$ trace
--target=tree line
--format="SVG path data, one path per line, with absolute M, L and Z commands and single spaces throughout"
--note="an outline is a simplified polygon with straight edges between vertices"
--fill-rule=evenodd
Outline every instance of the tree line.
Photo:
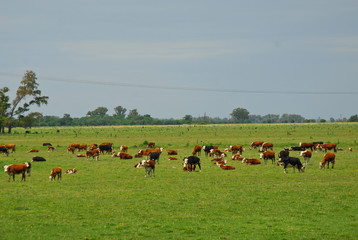
M 247 109 L 241 108 L 234 108 L 229 118 L 225 118 L 204 116 L 194 117 L 191 115 L 186 115 L 180 119 L 162 119 L 154 118 L 147 114 L 141 115 L 136 109 L 128 110 L 122 106 L 115 107 L 113 116 L 108 115 L 108 108 L 102 106 L 87 112 L 86 116 L 77 118 L 73 118 L 68 114 L 64 114 L 63 117 L 55 116 L 45 116 L 38 112 L 34 112 L 28 113 L 32 105 L 40 106 L 48 103 L 49 96 L 41 96 L 41 90 L 38 89 L 39 85 L 36 81 L 37 79 L 36 74 L 32 71 L 26 71 L 21 82 L 17 90 L 15 98 L 11 102 L 8 95 L 9 87 L 0 88 L 0 133 L 5 133 L 5 127 L 10 134 L 13 127 L 19 127 L 30 128 L 34 126 L 95 126 L 118 125 L 168 125 L 191 124 L 217 124 L 240 123 L 294 123 L 317 122 L 325 122 L 328 120 L 322 119 L 306 119 L 302 116 L 297 114 L 289 114 L 285 113 L 281 115 L 276 114 L 258 115 L 251 115 Z M 329 122 L 358 122 L 358 115 L 356 114 L 347 119 L 338 119 L 330 118 Z

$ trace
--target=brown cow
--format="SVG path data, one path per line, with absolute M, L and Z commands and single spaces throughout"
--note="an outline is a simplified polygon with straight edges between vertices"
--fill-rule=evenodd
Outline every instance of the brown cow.
M 303 157 L 305 161 L 305 165 L 309 165 L 310 160 L 312 156 L 312 151 L 308 150 L 300 152 L 300 156 L 301 156 Z
M 329 164 L 331 161 L 332 165 L 332 169 L 334 168 L 335 162 L 335 157 L 336 157 L 334 153 L 326 153 L 323 158 L 321 162 L 320 163 L 320 169 L 325 168 L 326 163 L 329 170 Z
M 25 164 L 17 164 L 5 165 L 4 167 L 4 171 L 8 173 L 9 177 L 9 183 L 12 175 L 13 179 L 14 182 L 15 180 L 15 175 L 18 174 L 22 174 L 21 182 L 22 180 L 26 181 L 26 178 L 25 173 L 27 173 L 27 176 L 31 176 L 31 163 L 27 162 L 23 163 Z
M 202 147 L 200 145 L 196 145 L 195 144 L 194 149 L 192 153 L 192 155 L 196 155 L 196 153 L 199 157 L 201 154 Z
M 86 155 L 82 154 L 77 154 L 76 157 L 86 157 Z
M 261 162 L 260 161 L 256 159 L 252 159 L 244 158 L 242 161 L 242 163 L 246 163 L 248 165 L 254 165 L 261 164 Z
M 314 143 L 312 142 L 307 143 L 301 142 L 299 144 L 300 148 L 301 147 L 305 150 L 308 148 L 312 149 L 310 150 L 313 151 L 314 145 Z
M 99 150 L 97 149 L 93 150 L 88 150 L 87 149 L 86 154 L 88 160 L 91 156 L 92 158 L 93 159 L 95 158 L 97 162 L 99 158 Z
M 223 165 L 223 164 L 219 166 L 221 169 L 226 170 L 235 170 L 235 167 L 233 166 Z
M 267 160 L 270 159 L 272 160 L 272 164 L 274 164 L 275 160 L 275 152 L 273 151 L 266 151 L 260 154 L 260 159 L 264 159 L 265 163 L 266 164 L 267 164 Z
M 55 180 L 57 175 L 57 179 L 58 181 L 61 180 L 62 176 L 62 168 L 60 167 L 56 167 L 58 168 L 53 168 L 51 172 L 51 175 L 49 177 L 50 182 L 51 180 Z
M 79 172 L 74 168 L 72 169 L 67 169 L 65 173 L 66 174 L 75 174 Z
M 328 143 L 326 144 L 320 144 L 316 147 L 319 149 L 325 152 L 327 152 L 327 150 L 332 150 L 333 148 L 334 152 L 337 152 L 336 143 Z
M 242 152 L 245 151 L 245 150 L 242 145 L 232 145 L 234 146 L 230 146 L 229 148 L 231 151 L 233 155 L 239 153 L 241 156 L 242 154 Z
M 262 141 L 256 141 L 252 142 L 249 148 L 251 151 L 252 148 L 256 149 L 256 148 L 261 146 L 264 142 Z
M 128 150 L 128 146 L 126 145 L 121 145 L 120 150 L 120 152 L 127 152 Z
M 15 152 L 15 144 L 6 144 L 4 145 L 6 149 L 7 148 L 9 151 L 11 149 L 12 150 L 11 153 Z
M 87 144 L 81 144 L 78 149 L 78 151 L 82 150 L 87 151 Z
M 234 160 L 237 160 L 242 161 L 244 158 L 239 154 L 237 154 L 231 157 L 233 158 L 230 159 Z
M 273 150 L 273 143 L 269 142 L 264 142 L 261 146 L 259 150 L 261 152 L 267 151 L 269 149 Z
M 48 152 L 52 151 L 52 152 L 56 149 L 52 146 L 48 146 L 48 150 L 47 148 Z
M 71 144 L 70 144 L 69 148 L 79 149 L 78 150 L 79 152 L 80 145 L 81 147 L 80 143 L 73 143 Z
M 179 153 L 177 151 L 173 150 L 167 150 L 168 155 L 176 155 Z
M 150 176 L 155 176 L 155 161 L 151 160 L 142 160 L 142 164 L 145 169 L 145 177 Z
M 175 157 L 168 157 L 168 160 L 179 160 Z
M 38 152 L 40 151 L 36 149 L 32 149 L 28 151 L 28 153 L 33 152 Z
M 149 142 L 147 147 L 150 148 L 154 148 L 155 146 L 155 142 Z
M 133 158 L 132 155 L 129 154 L 124 152 L 117 152 L 119 153 L 115 153 L 111 156 L 114 157 L 119 157 L 121 159 L 131 159 Z

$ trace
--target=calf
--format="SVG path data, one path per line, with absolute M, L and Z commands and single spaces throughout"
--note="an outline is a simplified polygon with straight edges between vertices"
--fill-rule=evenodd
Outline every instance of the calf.
M 246 163 L 248 165 L 257 165 L 262 163 L 258 160 L 256 159 L 250 159 L 244 158 L 242 161 L 242 163 Z
M 213 149 L 217 149 L 217 147 L 215 146 L 209 145 L 211 146 L 203 146 L 202 150 L 203 149 L 206 157 L 207 155 L 208 157 L 208 155 L 211 151 Z
M 77 154 L 76 157 L 86 157 L 86 155 L 84 154 Z
M 262 144 L 259 150 L 261 152 L 267 151 L 269 149 L 273 150 L 273 143 L 269 142 L 266 142 L 262 143 Z
M 131 159 L 133 158 L 132 155 L 129 154 L 125 152 L 117 152 L 119 153 L 115 153 L 111 156 L 114 157 L 119 157 L 121 159 Z
M 310 160 L 312 156 L 312 151 L 308 150 L 307 150 L 300 152 L 300 156 L 301 156 L 303 157 L 305 161 L 305 165 L 309 165 Z
M 167 150 L 167 154 L 170 155 L 176 155 L 179 153 L 177 151 L 173 150 Z
M 32 149 L 28 151 L 28 153 L 33 152 L 38 152 L 40 151 L 36 149 Z
M 15 175 L 18 174 L 22 174 L 21 182 L 22 180 L 26 181 L 26 178 L 25 173 L 27 173 L 27 176 L 31 176 L 31 163 L 27 162 L 23 163 L 25 164 L 17 164 L 5 165 L 4 167 L 4 171 L 8 173 L 9 177 L 8 183 L 9 181 L 10 183 L 11 176 L 13 177 L 13 181 L 15 181 Z
M 76 169 L 74 168 L 72 169 L 67 169 L 65 173 L 66 174 L 74 174 L 78 173 Z
M 193 150 L 192 155 L 196 155 L 200 156 L 201 154 L 202 147 L 199 145 L 195 145 Z
M 46 161 L 46 159 L 42 157 L 36 156 L 35 155 L 32 159 L 32 162 L 39 162 Z
M 91 156 L 93 160 L 95 158 L 97 162 L 99 158 L 99 150 L 97 149 L 93 150 L 88 150 L 86 151 L 87 161 Z
M 61 180 L 62 176 L 62 168 L 60 167 L 56 167 L 58 168 L 53 168 L 51 172 L 51 175 L 49 177 L 50 182 L 51 180 L 55 180 L 57 175 L 57 179 L 58 181 Z
M 243 145 L 232 145 L 234 146 L 230 146 L 229 148 L 232 152 L 233 155 L 239 153 L 241 156 L 242 154 L 242 152 L 246 150 L 241 146 Z
M 9 155 L 9 152 L 7 148 L 5 147 L 0 147 L 0 152 L 7 156 Z
M 267 164 L 267 160 L 270 159 L 272 160 L 272 165 L 275 161 L 275 152 L 273 151 L 266 151 L 260 154 L 260 159 L 264 159 L 265 163 L 266 164 Z
M 178 160 L 177 157 L 168 157 L 168 160 Z
M 284 168 L 284 173 L 287 173 L 287 169 L 288 167 L 292 167 L 293 168 L 293 172 L 295 172 L 295 168 L 297 168 L 299 172 L 304 172 L 305 168 L 302 164 L 299 158 L 293 157 L 286 157 L 288 158 L 283 158 L 282 157 L 281 162 L 283 162 Z
M 187 165 L 188 166 L 183 167 L 183 171 L 187 171 L 192 172 L 190 171 L 195 171 L 196 166 L 195 165 L 191 166 Z
M 128 150 L 128 146 L 126 145 L 121 145 L 120 150 L 120 152 L 127 152 Z
M 332 169 L 334 168 L 335 162 L 335 154 L 333 153 L 326 153 L 323 158 L 321 162 L 320 163 L 320 169 L 325 168 L 326 163 L 327 165 L 328 170 L 329 168 L 329 164 L 331 161 L 332 165 Z
M 152 160 L 142 160 L 142 164 L 145 169 L 145 177 L 150 176 L 155 176 L 155 162 Z
M 193 168 L 191 167 L 198 165 L 198 166 L 200 170 L 201 173 L 201 171 L 200 158 L 199 158 L 195 156 L 190 156 L 188 157 L 183 159 L 184 163 L 184 167 L 185 167 L 189 166 L 190 168 L 191 169 Z
M 251 150 L 252 149 L 256 149 L 257 147 L 261 147 L 264 142 L 262 141 L 256 141 L 252 142 L 249 148 Z
M 69 152 L 73 154 L 74 154 L 75 150 L 75 148 L 73 147 L 68 147 L 67 150 L 67 152 Z
M 52 146 L 48 146 L 48 149 L 47 149 L 49 153 L 51 151 L 52 152 L 56 149 Z
M 233 166 L 223 165 L 223 164 L 219 166 L 221 169 L 226 170 L 235 170 L 235 167 Z

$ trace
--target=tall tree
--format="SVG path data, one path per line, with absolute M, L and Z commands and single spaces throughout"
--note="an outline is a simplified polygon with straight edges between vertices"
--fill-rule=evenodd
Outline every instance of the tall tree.
M 10 106 L 11 106 L 9 103 L 9 96 L 6 95 L 6 94 L 9 90 L 9 88 L 5 87 L 1 89 L 0 90 L 0 133 L 4 133 L 5 126 L 7 119 L 7 112 Z
M 5 117 L 7 121 L 8 133 L 11 133 L 11 130 L 14 125 L 15 121 L 15 117 L 23 118 L 25 113 L 29 111 L 31 106 L 35 104 L 38 106 L 48 103 L 48 96 L 41 96 L 41 90 L 38 89 L 39 84 L 36 82 L 37 78 L 34 72 L 30 70 L 25 73 L 19 86 L 17 90 L 16 95 L 8 109 Z
M 108 108 L 104 107 L 99 107 L 93 111 L 90 111 L 86 114 L 89 116 L 105 116 L 108 111 Z
M 236 122 L 243 122 L 249 119 L 249 114 L 248 110 L 247 110 L 243 108 L 238 108 L 234 109 L 230 115 L 231 115 L 232 119 Z

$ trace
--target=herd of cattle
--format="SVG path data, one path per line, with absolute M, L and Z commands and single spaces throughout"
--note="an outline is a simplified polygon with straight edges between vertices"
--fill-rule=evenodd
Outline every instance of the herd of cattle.
M 250 150 L 258 148 L 260 153 L 259 159 L 243 157 L 243 153 L 246 149 L 241 145 L 232 145 L 222 151 L 216 146 L 207 146 L 195 145 L 191 156 L 183 158 L 183 170 L 188 172 L 195 171 L 197 165 L 201 172 L 201 161 L 199 157 L 203 150 L 206 157 L 214 158 L 211 161 L 223 170 L 235 170 L 234 166 L 227 165 L 225 158 L 230 151 L 232 155 L 230 160 L 237 160 L 248 165 L 254 165 L 261 164 L 260 159 L 263 159 L 266 165 L 268 160 L 271 160 L 273 165 L 276 161 L 276 154 L 273 150 L 273 143 L 260 141 L 254 141 L 249 147 Z M 334 152 L 340 150 L 335 143 L 311 142 L 307 143 L 301 143 L 296 147 L 285 148 L 278 153 L 278 158 L 277 165 L 283 166 L 284 172 L 287 173 L 287 168 L 292 167 L 294 172 L 297 167 L 299 172 L 304 172 L 305 166 L 310 165 L 310 161 L 313 151 L 321 151 L 326 152 L 320 163 L 320 169 L 324 168 L 331 163 L 332 168 L 334 167 L 336 156 Z M 77 157 L 84 157 L 98 161 L 100 156 L 104 154 L 112 154 L 112 157 L 118 157 L 121 159 L 131 159 L 134 157 L 128 153 L 128 145 L 121 145 L 118 153 L 113 149 L 113 143 L 105 142 L 99 145 L 95 144 L 88 146 L 85 144 L 73 143 L 67 148 L 67 152 L 74 154 L 76 150 L 78 152 L 84 150 L 86 154 L 76 154 Z M 159 164 L 159 160 L 164 148 L 155 148 L 155 142 L 150 142 L 147 149 L 141 149 L 133 156 L 136 158 L 144 158 L 133 167 L 145 169 L 145 177 L 155 175 L 155 165 Z M 31 173 L 31 162 L 26 162 L 22 164 L 13 164 L 4 166 L 4 170 L 9 176 L 9 183 L 12 176 L 14 182 L 15 180 L 15 175 L 19 174 L 23 175 L 21 181 L 25 180 L 25 172 L 29 177 Z M 0 152 L 8 157 L 10 152 L 15 153 L 15 144 L 0 145 Z M 57 175 L 57 180 L 61 180 L 62 174 L 62 167 L 52 168 L 49 180 L 55 180 Z M 178 155 L 177 150 L 167 150 L 168 160 L 179 160 L 173 155 Z M 300 155 L 304 160 L 303 164 L 299 158 L 290 156 L 290 151 L 300 151 Z M 36 156 L 32 158 L 32 162 L 40 162 L 47 160 L 42 157 Z M 48 147 L 47 151 L 51 152 L 55 150 L 51 143 L 43 143 L 43 145 Z M 75 168 L 66 170 L 66 174 L 74 174 L 78 171 Z M 39 152 L 39 149 L 32 149 L 27 152 Z M 333 152 L 327 152 L 329 150 L 333 150 Z M 353 151 L 350 147 L 348 150 Z

